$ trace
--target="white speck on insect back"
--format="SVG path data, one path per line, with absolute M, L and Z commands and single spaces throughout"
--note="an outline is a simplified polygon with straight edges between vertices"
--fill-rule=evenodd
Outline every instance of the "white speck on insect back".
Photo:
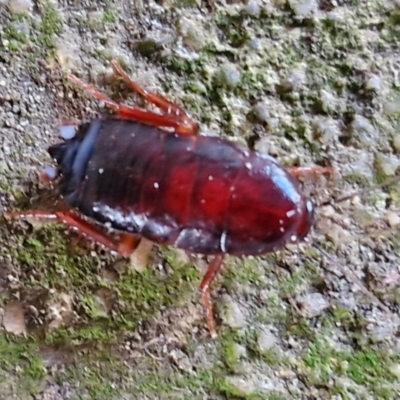
M 285 230 L 282 226 L 280 229 L 280 232 L 284 233 L 285 231 Z
M 246 163 L 245 164 L 246 168 L 250 170 L 252 169 L 252 164 L 248 162 Z
M 101 168 L 98 170 L 99 174 L 103 174 L 104 170 L 105 169 Z
M 227 235 L 225 231 L 221 234 L 220 241 L 220 247 L 222 252 L 226 253 L 226 241 Z
M 296 211 L 294 210 L 289 210 L 286 214 L 287 217 L 290 218 L 296 214 Z
M 283 224 L 283 220 L 280 219 L 279 222 L 279 224 Z
M 159 183 L 157 182 L 154 183 L 154 188 L 158 189 L 159 187 Z
M 297 236 L 296 235 L 292 235 L 290 239 L 292 242 L 298 241 L 297 240 Z
M 208 178 L 208 180 L 212 181 L 214 179 L 212 175 L 211 174 Z
M 192 149 L 189 147 L 187 147 L 186 150 L 189 151 Z
M 100 208 L 99 210 L 99 207 L 95 206 L 92 208 L 93 212 L 99 212 Z

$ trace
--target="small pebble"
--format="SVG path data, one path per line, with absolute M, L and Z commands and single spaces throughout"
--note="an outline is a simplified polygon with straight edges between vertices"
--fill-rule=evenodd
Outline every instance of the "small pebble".
M 375 129 L 371 122 L 366 118 L 363 116 L 359 115 L 355 115 L 352 123 L 352 127 L 354 131 L 359 132 L 374 133 Z
M 48 328 L 51 330 L 57 329 L 63 326 L 65 326 L 72 317 L 73 313 L 73 299 L 74 295 L 71 293 L 61 293 L 50 291 L 53 295 L 48 301 L 46 305 L 46 317 L 48 321 Z
M 229 296 L 225 296 L 224 301 L 225 299 L 225 305 L 224 309 L 223 316 L 224 323 L 234 329 L 238 329 L 244 327 L 246 324 L 246 318 L 241 308 L 238 303 L 234 302 Z
M 398 212 L 390 211 L 388 211 L 386 215 L 387 220 L 390 226 L 391 227 L 393 228 L 399 225 L 400 223 L 400 216 Z
M 252 16 L 258 16 L 260 13 L 261 8 L 259 3 L 256 1 L 251 1 L 245 6 L 245 10 L 247 13 L 248 14 Z
M 270 117 L 270 112 L 268 106 L 263 102 L 258 102 L 254 107 L 254 112 L 257 118 L 262 122 L 267 122 Z
M 188 372 L 192 371 L 193 367 L 188 357 L 182 350 L 178 349 L 173 349 L 169 355 L 174 364 L 181 370 L 187 372 Z
M 60 64 L 61 68 L 65 70 L 77 68 L 81 65 L 80 51 L 79 47 L 78 42 L 70 40 L 69 34 L 65 34 L 61 37 L 54 38 L 54 45 L 57 59 Z
M 263 352 L 270 350 L 270 349 L 275 347 L 278 341 L 277 338 L 270 328 L 264 328 L 259 332 L 257 340 L 257 343 L 260 351 Z
M 298 302 L 301 309 L 301 313 L 304 317 L 309 318 L 313 318 L 321 314 L 325 309 L 329 307 L 329 303 L 323 295 L 319 293 L 309 293 L 296 299 Z
M 97 11 L 94 11 L 88 12 L 87 16 L 87 20 L 90 27 L 91 26 L 100 25 L 102 22 L 104 15 L 105 14 L 101 11 L 95 10 Z
M 245 397 L 250 396 L 255 393 L 257 392 L 257 387 L 254 381 L 250 378 L 248 378 L 244 376 L 227 376 L 225 379 L 227 384 L 235 389 L 235 393 L 241 397 Z
M 110 307 L 107 300 L 107 296 L 104 294 L 108 291 L 106 290 L 100 289 L 95 293 L 93 297 L 93 301 L 91 305 L 93 313 L 94 311 L 96 315 L 100 317 L 106 318 L 110 310 Z
M 369 90 L 373 91 L 378 92 L 382 89 L 382 81 L 380 77 L 376 75 L 372 75 L 368 80 L 366 84 L 366 89 Z
M 16 335 L 22 335 L 26 333 L 25 318 L 23 308 L 21 302 L 16 300 L 8 303 L 4 308 L 4 313 L 3 317 L 2 324 L 5 330 Z
M 248 45 L 251 49 L 256 50 L 260 50 L 262 46 L 261 45 L 261 40 L 257 38 L 252 38 L 248 43 Z
M 354 142 L 358 144 L 358 146 L 373 146 L 377 140 L 379 135 L 378 131 L 370 121 L 365 117 L 361 115 L 355 115 L 355 116 L 351 125 Z
M 183 38 L 184 44 L 194 51 L 199 51 L 204 46 L 206 38 L 205 37 L 202 30 L 199 26 L 200 22 L 195 20 L 183 17 L 180 21 L 179 26 L 179 31 Z
M 385 112 L 385 113 L 389 115 L 394 114 L 400 113 L 400 97 L 397 98 L 389 101 L 383 104 L 383 109 Z
M 10 0 L 9 5 L 9 9 L 11 13 L 16 14 L 22 14 L 29 13 L 33 8 L 33 1 L 31 0 Z
M 399 152 L 400 152 L 400 133 L 393 135 L 393 141 L 392 141 L 394 149 Z
M 334 112 L 336 108 L 337 102 L 337 96 L 336 96 L 332 93 L 325 90 L 322 90 L 320 95 L 320 99 L 323 111 L 327 113 L 330 112 Z
M 259 397 L 261 393 L 265 395 L 267 393 L 273 390 L 279 390 L 278 386 L 276 381 L 272 379 L 268 379 L 265 377 L 260 378 L 254 374 L 250 374 L 248 375 L 242 375 L 226 376 L 225 378 L 226 384 L 234 388 L 237 397 L 244 398 L 253 398 L 253 394 L 257 396 L 257 398 L 268 398 L 266 397 Z
M 395 329 L 393 324 L 389 321 L 387 323 L 375 324 L 371 324 L 371 326 L 367 326 L 368 332 L 368 337 L 373 340 L 371 341 L 378 342 L 382 342 L 386 340 L 391 338 L 393 336 Z
M 30 32 L 30 25 L 24 21 L 22 22 L 14 23 L 13 26 L 14 30 L 20 34 L 24 35 L 27 37 L 29 36 Z
M 247 351 L 246 347 L 238 343 L 234 343 L 231 347 L 230 350 L 234 359 L 237 360 L 243 359 L 247 357 Z
M 398 378 L 400 379 L 400 364 L 398 363 L 394 364 L 393 364 L 390 366 L 389 367 L 390 372 Z
M 301 89 L 307 82 L 307 78 L 305 66 L 301 65 L 299 66 L 293 70 L 291 72 L 288 76 L 281 81 L 281 86 L 287 90 L 297 91 Z
M 396 172 L 400 165 L 400 161 L 396 156 L 392 155 L 385 155 L 381 153 L 378 153 L 376 157 L 377 159 L 377 163 L 379 167 L 385 175 L 386 176 L 393 176 L 397 173 Z
M 319 6 L 317 0 L 312 0 L 300 1 L 292 0 L 290 3 L 295 14 L 300 17 L 308 17 L 312 15 L 313 13 L 317 11 Z
M 241 74 L 233 64 L 226 64 L 221 67 L 220 73 L 220 77 L 223 83 L 227 84 L 227 85 L 232 87 L 238 85 L 241 80 Z
M 339 126 L 337 121 L 331 118 L 319 118 L 314 121 L 313 124 L 316 135 L 321 143 L 327 143 L 339 137 L 341 133 Z

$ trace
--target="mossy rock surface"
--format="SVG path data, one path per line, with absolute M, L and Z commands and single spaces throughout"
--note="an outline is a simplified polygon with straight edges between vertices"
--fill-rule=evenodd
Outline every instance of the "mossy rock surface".
M 209 337 L 197 288 L 208 262 L 204 257 L 184 254 L 172 248 L 154 247 L 147 270 L 137 271 L 126 261 L 65 230 L 63 225 L 0 219 L 0 399 L 243 399 L 347 399 L 398 399 L 400 372 L 398 322 L 400 243 L 398 239 L 400 186 L 395 183 L 352 202 L 317 208 L 316 225 L 309 237 L 330 255 L 329 261 L 310 245 L 292 246 L 262 257 L 230 258 L 212 288 L 219 338 L 213 341 Z M 337 177 L 308 176 L 303 179 L 304 189 L 317 204 L 381 182 L 397 171 L 399 163 L 400 91 L 398 56 L 400 7 L 393 2 L 380 0 L 339 2 L 291 1 L 208 2 L 180 1 L 149 2 L 91 1 L 86 2 L 9 0 L 0 5 L 0 210 L 55 206 L 57 188 L 39 182 L 38 173 L 52 162 L 46 150 L 50 143 L 58 142 L 58 124 L 63 121 L 78 123 L 109 112 L 65 79 L 68 71 L 95 85 L 114 99 L 138 100 L 111 75 L 110 59 L 117 59 L 135 80 L 183 106 L 200 124 L 202 134 L 213 133 L 278 158 L 284 166 L 330 166 L 338 170 Z M 394 314 L 383 312 L 349 280 L 326 269 L 352 271 Z

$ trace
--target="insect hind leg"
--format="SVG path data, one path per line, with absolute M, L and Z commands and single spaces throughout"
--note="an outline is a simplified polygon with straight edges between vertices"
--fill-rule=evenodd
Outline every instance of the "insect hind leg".
M 5 213 L 6 218 L 10 218 L 31 217 L 37 219 L 57 220 L 63 223 L 69 227 L 88 237 L 94 241 L 102 245 L 112 251 L 114 251 L 125 257 L 130 256 L 135 251 L 139 244 L 141 239 L 139 236 L 123 232 L 117 240 L 108 235 L 91 223 L 80 217 L 74 213 L 69 211 L 58 211 L 34 210 L 29 210 L 25 212 L 13 212 Z

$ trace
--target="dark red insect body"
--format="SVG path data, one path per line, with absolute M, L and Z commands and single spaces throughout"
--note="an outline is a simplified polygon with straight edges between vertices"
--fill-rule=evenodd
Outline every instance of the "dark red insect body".
M 304 168 L 285 169 L 272 157 L 249 151 L 226 140 L 197 135 L 197 124 L 177 105 L 156 94 L 148 92 L 130 79 L 114 60 L 113 66 L 129 87 L 162 110 L 162 114 L 114 102 L 91 86 L 72 75 L 68 77 L 118 113 L 119 119 L 96 119 L 88 124 L 81 125 L 74 137 L 69 126 L 63 136 L 64 142 L 50 147 L 49 153 L 58 162 L 58 175 L 53 172 L 45 173 L 49 180 L 61 175 L 59 190 L 66 203 L 82 215 L 69 211 L 50 212 L 35 210 L 7 214 L 11 216 L 27 215 L 57 218 L 107 247 L 124 255 L 131 255 L 142 236 L 155 243 L 175 246 L 191 252 L 214 256 L 200 285 L 204 305 L 211 334 L 216 335 L 212 311 L 209 286 L 221 269 L 224 255 L 257 255 L 280 249 L 288 242 L 296 242 L 305 238 L 312 226 L 314 212 L 312 203 L 301 192 L 294 176 Z M 114 239 L 93 224 L 90 219 L 120 231 L 119 239 Z M 330 168 L 313 167 L 304 170 L 332 171 Z
M 227 141 L 218 138 L 176 134 L 137 122 L 113 119 L 105 120 L 96 119 L 89 124 L 83 125 L 73 139 L 50 148 L 50 153 L 59 163 L 61 176 L 60 191 L 66 201 L 84 215 L 104 224 L 109 223 L 112 228 L 140 235 L 158 244 L 172 245 L 194 253 L 209 254 L 255 255 L 264 253 L 280 248 L 287 242 L 301 240 L 309 231 L 313 221 L 313 208 L 311 202 L 304 197 L 299 190 L 297 181 L 271 157 L 247 150 Z

